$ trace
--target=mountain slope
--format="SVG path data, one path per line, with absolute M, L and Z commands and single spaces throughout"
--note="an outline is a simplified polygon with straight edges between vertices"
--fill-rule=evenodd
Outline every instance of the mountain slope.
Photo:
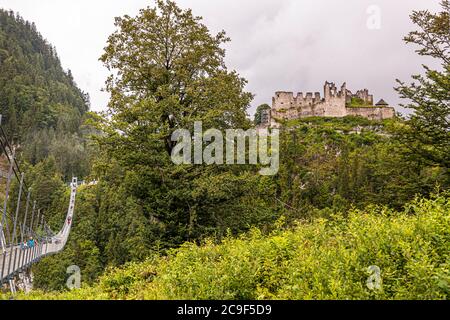
M 34 165 L 50 156 L 55 158 L 61 173 L 66 176 L 74 175 L 81 175 L 87 170 L 82 167 L 85 144 L 84 140 L 79 132 L 84 116 L 89 109 L 89 96 L 80 90 L 75 83 L 70 71 L 64 71 L 54 47 L 49 44 L 36 29 L 35 25 L 25 20 L 11 11 L 0 10 L 0 114 L 2 114 L 2 126 L 10 139 L 17 146 L 21 146 L 23 159 Z M 73 156 L 76 161 L 72 163 L 69 156 Z M 70 154 L 70 150 L 76 150 L 75 154 Z
M 66 73 L 62 68 L 55 50 L 37 31 L 34 24 L 25 21 L 19 16 L 13 13 L 0 10 L 0 110 L 9 135 L 19 141 L 28 134 L 44 128 L 61 129 L 74 132 L 78 129 L 81 117 L 88 109 L 88 97 L 75 84 L 70 72 Z

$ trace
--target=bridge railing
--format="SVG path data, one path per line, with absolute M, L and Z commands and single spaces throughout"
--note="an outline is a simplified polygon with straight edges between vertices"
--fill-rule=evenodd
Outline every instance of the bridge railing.
M 77 178 L 73 178 L 70 184 L 71 192 L 69 206 L 64 224 L 60 231 L 55 236 L 51 232 L 45 218 L 45 212 L 39 207 L 39 203 L 33 199 L 32 189 L 27 185 L 25 173 L 22 172 L 16 157 L 16 149 L 10 144 L 1 124 L 1 114 L 0 116 L 0 155 L 8 164 L 8 171 L 2 170 L 0 174 L 0 180 L 4 180 L 5 188 L 3 204 L 0 203 L 0 283 L 10 280 L 19 272 L 48 255 L 60 252 L 64 247 L 70 233 L 75 203 L 76 192 L 78 184 Z M 28 239 L 38 240 L 33 244 L 34 240 L 28 243 Z
M 77 179 L 73 178 L 71 185 L 71 194 L 67 213 L 64 224 L 60 231 L 55 236 L 41 238 L 36 242 L 30 241 L 26 247 L 23 243 L 14 245 L 10 244 L 6 246 L 4 252 L 0 256 L 0 283 L 3 283 L 12 279 L 14 276 L 23 271 L 46 256 L 58 253 L 63 250 L 67 242 L 70 233 L 74 211 L 77 186 Z

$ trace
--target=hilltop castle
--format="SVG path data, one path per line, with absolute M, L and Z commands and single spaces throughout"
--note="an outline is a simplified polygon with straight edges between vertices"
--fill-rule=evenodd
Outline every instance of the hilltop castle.
M 344 82 L 339 92 L 334 83 L 325 82 L 324 89 L 324 98 L 321 98 L 320 92 L 312 93 L 298 93 L 295 98 L 293 92 L 276 92 L 272 102 L 272 106 L 271 110 L 266 110 L 262 115 L 262 126 L 280 127 L 277 120 L 288 120 L 315 116 L 324 117 L 333 117 L 360 116 L 374 120 L 381 120 L 394 117 L 395 113 L 395 109 L 391 107 L 383 100 L 374 105 L 373 95 L 370 95 L 367 89 L 357 91 L 355 95 L 347 88 Z

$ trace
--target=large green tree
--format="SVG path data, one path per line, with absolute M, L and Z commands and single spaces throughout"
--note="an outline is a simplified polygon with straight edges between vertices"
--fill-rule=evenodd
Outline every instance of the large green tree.
M 414 113 L 403 129 L 400 137 L 409 150 L 410 155 L 429 164 L 438 165 L 446 168 L 450 168 L 450 34 L 450 4 L 449 0 L 445 0 L 441 3 L 443 11 L 435 14 L 425 11 L 415 11 L 410 17 L 419 30 L 411 32 L 404 40 L 418 46 L 417 53 L 424 56 L 428 56 L 438 59 L 442 67 L 440 71 L 425 66 L 425 75 L 413 75 L 414 82 L 409 84 L 399 81 L 400 85 L 397 90 L 403 98 L 408 99 L 406 107 L 412 109 Z
M 190 10 L 182 10 L 172 1 L 156 1 L 156 7 L 143 9 L 136 17 L 125 16 L 116 20 L 117 31 L 109 37 L 108 44 L 101 59 L 112 72 L 107 82 L 107 89 L 111 94 L 109 113 L 101 127 L 105 134 L 99 138 L 100 149 L 104 152 L 96 167 L 102 179 L 134 201 L 145 219 L 146 229 L 141 234 L 145 241 L 170 246 L 211 234 L 224 235 L 229 227 L 232 231 L 239 231 L 267 218 L 267 205 L 259 200 L 258 191 L 259 176 L 253 174 L 254 169 L 243 166 L 220 166 L 186 165 L 178 166 L 172 163 L 170 155 L 175 145 L 170 136 L 177 129 L 193 130 L 194 121 L 202 121 L 204 129 L 250 128 L 251 124 L 247 117 L 247 110 L 253 95 L 244 91 L 246 81 L 235 72 L 228 70 L 224 62 L 225 52 L 222 46 L 229 40 L 224 32 L 213 35 Z M 121 212 L 115 204 L 110 210 Z M 262 213 L 257 210 L 262 207 Z
M 253 95 L 243 91 L 246 81 L 234 72 L 227 70 L 224 61 L 225 50 L 220 46 L 229 41 L 224 32 L 212 36 L 207 27 L 200 22 L 201 18 L 193 16 L 191 10 L 182 10 L 172 1 L 159 0 L 156 8 L 143 9 L 137 17 L 116 18 L 117 32 L 110 36 L 105 52 L 101 59 L 109 69 L 117 72 L 107 80 L 107 89 L 111 93 L 110 110 L 112 117 L 111 126 L 125 133 L 127 145 L 136 147 L 135 143 L 146 145 L 146 141 L 133 141 L 129 138 L 136 134 L 146 139 L 150 136 L 164 139 L 164 146 L 170 154 L 174 144 L 170 138 L 174 130 L 178 128 L 190 129 L 195 120 L 202 120 L 204 127 L 224 128 L 233 127 L 241 128 L 247 126 L 246 111 Z

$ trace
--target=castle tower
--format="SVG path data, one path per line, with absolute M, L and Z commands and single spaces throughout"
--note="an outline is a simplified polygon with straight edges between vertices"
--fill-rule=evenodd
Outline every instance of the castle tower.
M 347 91 L 346 82 L 345 81 L 341 87 L 340 95 L 342 98 L 343 96 L 346 101 Z
M 328 83 L 328 81 L 326 81 L 324 87 L 324 97 L 325 101 L 329 101 L 331 97 L 331 87 L 332 83 Z

